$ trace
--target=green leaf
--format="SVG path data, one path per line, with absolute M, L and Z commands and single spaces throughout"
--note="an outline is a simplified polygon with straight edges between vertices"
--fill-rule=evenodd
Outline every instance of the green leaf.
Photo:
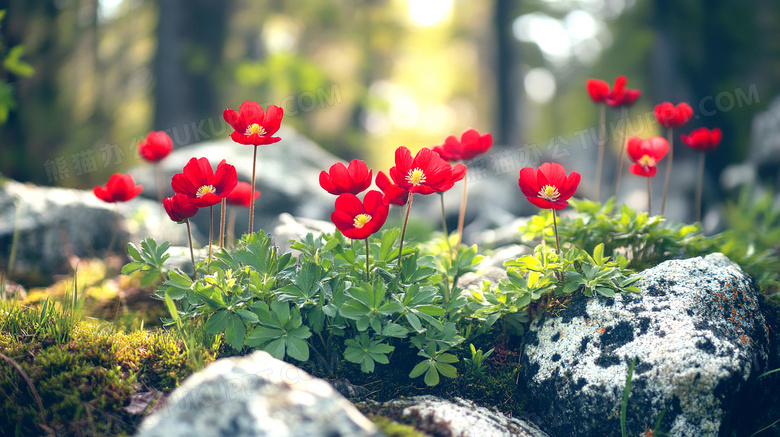
M 307 361 L 309 357 L 309 347 L 307 343 L 299 338 L 293 337 L 287 337 L 286 341 L 287 351 L 287 355 L 297 360 L 302 361 Z
M 276 359 L 283 360 L 285 353 L 285 342 L 284 338 L 278 338 L 265 346 L 264 350 Z
M 602 287 L 598 287 L 597 289 L 596 287 L 596 292 L 606 297 L 613 297 L 615 293 L 615 291 L 611 289 Z
M 436 370 L 444 376 L 450 378 L 457 378 L 457 369 L 452 365 L 436 361 L 438 362 L 435 364 Z
M 393 252 L 393 246 L 398 237 L 400 232 L 397 228 L 393 228 L 384 232 L 381 239 L 379 254 L 379 260 L 386 262 L 391 260 L 390 256 Z
M 363 303 L 356 300 L 352 300 L 345 303 L 339 310 L 339 312 L 343 317 L 354 320 L 357 320 L 370 314 L 370 309 Z
M 412 370 L 409 375 L 410 378 L 415 378 L 420 376 L 424 374 L 429 368 L 431 364 L 431 360 L 426 360 L 417 364 Z
M 437 362 L 446 363 L 454 363 L 459 361 L 457 357 L 455 355 L 447 353 L 442 353 L 437 356 Z
M 204 325 L 204 330 L 208 333 L 212 335 L 216 335 L 225 332 L 227 324 L 229 313 L 227 310 L 219 310 L 211 315 L 208 319 Z
M 390 323 L 382 329 L 381 335 L 388 337 L 405 338 L 409 332 L 406 328 L 398 324 L 394 323 Z
M 423 332 L 421 321 L 416 315 L 411 312 L 406 312 L 405 316 L 407 320 L 415 331 L 419 332 Z
M 143 259 L 137 247 L 131 242 L 130 241 L 127 245 L 127 249 L 128 253 L 132 259 L 139 262 L 143 261 Z
M 127 275 L 142 269 L 148 264 L 141 262 L 130 262 L 122 267 L 121 272 L 122 274 Z
M 254 313 L 248 310 L 244 309 L 238 309 L 240 310 L 236 310 L 236 314 L 238 314 L 245 323 L 257 323 L 260 321 L 259 320 L 258 316 Z
M 438 384 L 440 379 L 439 377 L 439 373 L 435 365 L 429 367 L 424 377 L 424 382 L 429 386 L 434 386 Z
M 249 333 L 245 340 L 245 344 L 251 347 L 255 347 L 259 345 L 284 336 L 285 332 L 281 330 L 272 328 L 268 328 L 261 326 L 259 326 Z
M 179 318 L 178 312 L 174 303 L 170 296 L 166 293 L 165 298 L 165 302 L 168 310 L 172 317 L 174 321 L 178 321 L 180 317 Z
M 243 347 L 246 334 L 246 326 L 239 316 L 235 314 L 230 314 L 227 323 L 225 330 L 225 339 L 228 344 L 232 346 L 235 350 L 240 351 Z

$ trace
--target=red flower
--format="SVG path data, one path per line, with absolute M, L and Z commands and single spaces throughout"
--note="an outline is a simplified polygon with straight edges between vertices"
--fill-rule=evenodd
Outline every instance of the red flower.
M 143 188 L 141 185 L 136 186 L 132 176 L 115 173 L 109 179 L 105 187 L 101 186 L 96 186 L 92 189 L 95 196 L 108 203 L 123 202 L 127 201 L 135 197 L 142 192 Z
M 357 194 L 367 189 L 371 184 L 373 171 L 368 169 L 366 163 L 360 160 L 354 160 L 350 162 L 348 167 L 341 163 L 337 163 L 331 166 L 328 172 L 323 171 L 320 173 L 319 180 L 321 187 L 331 194 L 338 195 L 345 193 Z
M 400 205 L 404 205 L 408 202 L 409 192 L 406 190 L 393 183 L 390 179 L 384 172 L 380 171 L 377 175 L 375 180 L 376 184 L 382 191 L 390 204 Z
M 163 205 L 169 217 L 172 221 L 180 223 L 196 214 L 199 209 L 191 203 L 189 198 L 187 195 L 180 193 L 176 193 L 174 196 L 163 199 Z
M 238 114 L 233 109 L 226 109 L 223 114 L 224 119 L 236 130 L 231 134 L 231 138 L 238 143 L 248 145 L 264 145 L 276 143 L 282 139 L 278 137 L 271 136 L 278 131 L 283 117 L 283 108 L 272 105 L 268 107 L 266 112 L 264 113 L 262 106 L 253 101 L 246 101 L 240 106 Z
M 449 181 L 441 187 L 441 192 L 447 191 L 453 187 L 455 183 L 461 180 L 465 177 L 467 168 L 464 164 L 457 164 L 452 167 L 452 175 Z M 444 159 L 438 158 L 442 161 L 442 165 L 448 164 Z
M 687 103 L 681 103 L 676 106 L 669 102 L 665 102 L 655 107 L 655 117 L 662 126 L 669 128 L 679 127 L 683 125 L 693 117 L 693 110 Z
M 471 159 L 476 156 L 484 153 L 488 151 L 492 145 L 492 136 L 489 132 L 481 136 L 478 131 L 474 129 L 469 129 L 462 134 L 460 140 L 451 135 L 446 138 L 444 144 L 433 148 L 433 151 L 439 154 L 441 158 L 447 161 L 452 162 Z
M 365 196 L 362 203 L 353 193 L 346 193 L 339 195 L 335 202 L 335 210 L 331 215 L 331 220 L 340 231 L 347 237 L 353 239 L 366 239 L 372 234 L 378 231 L 384 224 L 388 214 L 388 202 L 379 191 L 371 190 Z
M 236 186 L 226 198 L 228 204 L 245 207 L 249 207 L 251 203 L 250 199 L 251 197 L 251 185 L 246 182 L 238 182 Z M 261 194 L 259 190 L 255 189 L 254 194 L 254 200 L 256 200 Z
M 618 76 L 612 89 L 608 94 L 605 101 L 608 105 L 613 107 L 622 106 L 630 106 L 641 96 L 641 92 L 638 90 L 624 88 L 628 80 L 623 76 Z
M 170 154 L 173 149 L 173 144 L 171 138 L 165 132 L 159 131 L 152 131 L 147 135 L 146 139 L 140 142 L 138 146 L 138 150 L 141 157 L 148 162 L 158 162 Z
M 608 83 L 602 80 L 594 79 L 588 79 L 586 82 L 586 88 L 592 100 L 596 103 L 604 103 L 610 91 Z
M 648 177 L 654 177 L 657 171 L 656 165 L 667 153 L 669 149 L 668 141 L 661 137 L 656 136 L 649 139 L 642 139 L 638 137 L 631 137 L 628 139 L 627 152 L 631 160 L 635 162 L 630 167 L 631 172 L 636 175 Z
M 237 184 L 237 175 L 235 167 L 222 160 L 214 173 L 207 158 L 191 158 L 183 169 L 183 173 L 174 175 L 171 185 L 175 192 L 187 195 L 193 205 L 200 208 L 210 206 L 218 203 L 230 194 Z
M 412 193 L 417 193 L 425 195 L 437 192 L 445 191 L 452 178 L 452 167 L 435 152 L 427 148 L 421 149 L 413 159 L 409 150 L 402 146 L 395 151 L 395 161 L 396 165 L 389 170 L 389 175 L 398 186 Z
M 541 208 L 550 209 L 562 209 L 568 205 L 567 201 L 575 192 L 580 181 L 580 174 L 573 172 L 567 177 L 564 167 L 556 163 L 544 163 L 538 169 L 528 168 L 524 168 L 520 171 L 520 175 L 518 183 L 523 193 L 531 203 Z
M 707 152 L 714 150 L 720 143 L 722 136 L 721 130 L 718 128 L 712 129 L 711 131 L 706 128 L 700 128 L 693 131 L 690 136 L 686 135 L 681 136 L 682 140 L 685 144 L 698 151 Z

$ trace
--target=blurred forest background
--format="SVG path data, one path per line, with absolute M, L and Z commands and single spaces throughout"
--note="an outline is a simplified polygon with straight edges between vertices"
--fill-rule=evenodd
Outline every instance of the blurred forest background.
M 220 113 L 227 107 L 236 109 L 246 99 L 285 107 L 285 124 L 292 126 L 344 159 L 360 157 L 377 166 L 388 167 L 395 147 L 405 145 L 412 149 L 440 144 L 446 136 L 472 127 L 493 133 L 498 147 L 516 148 L 531 143 L 544 145 L 557 136 L 570 137 L 597 124 L 598 113 L 585 90 L 586 78 L 600 78 L 612 83 L 617 75 L 628 76 L 628 86 L 644 92 L 631 113 L 647 113 L 660 101 L 689 102 L 700 117 L 685 128 L 721 126 L 725 140 L 708 162 L 711 172 L 746 158 L 751 119 L 780 92 L 780 4 L 771 0 L 503 0 L 484 1 L 441 0 L 1 0 L 0 8 L 7 11 L 0 26 L 1 56 L 14 58 L 0 70 L 0 106 L 11 106 L 6 119 L 0 110 L 0 173 L 18 180 L 85 188 L 104 182 L 107 175 L 139 162 L 132 155 L 139 140 L 150 130 L 167 130 L 177 146 L 228 135 Z M 15 58 L 29 64 L 35 73 L 13 64 Z M 646 123 L 647 134 L 661 134 L 656 125 Z

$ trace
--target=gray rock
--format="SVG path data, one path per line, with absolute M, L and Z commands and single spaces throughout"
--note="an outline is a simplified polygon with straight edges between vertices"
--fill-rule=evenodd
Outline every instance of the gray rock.
M 220 436 L 243 437 L 273 436 L 277 437 L 358 436 L 380 436 L 378 429 L 329 384 L 288 363 L 273 358 L 263 350 L 249 356 L 220 359 L 190 377 L 168 397 L 163 406 L 145 419 L 138 430 L 137 437 L 216 437 Z
M 278 143 L 266 146 L 259 146 L 257 150 L 256 187 L 262 193 L 255 205 L 255 231 L 270 228 L 278 215 L 285 212 L 300 217 L 319 219 L 328 219 L 336 198 L 319 187 L 319 173 L 340 160 L 327 152 L 312 141 L 289 128 L 283 127 L 277 135 L 283 139 Z M 207 157 L 214 168 L 223 159 L 236 167 L 239 181 L 251 182 L 252 174 L 254 146 L 239 145 L 228 138 L 219 140 L 204 142 L 178 148 L 161 162 L 165 190 L 164 196 L 173 195 L 169 182 L 175 174 L 181 173 L 184 166 L 193 157 Z M 142 195 L 157 200 L 157 194 L 154 167 L 145 163 L 128 171 L 136 181 L 144 185 L 145 189 Z M 248 231 L 248 208 L 237 207 L 236 236 Z M 200 211 L 192 220 L 202 229 L 209 229 L 209 214 Z M 219 210 L 215 206 L 215 216 L 218 223 Z
M 455 397 L 451 402 L 434 396 L 428 395 L 390 401 L 383 404 L 373 403 L 368 404 L 366 408 L 370 410 L 378 410 L 385 416 L 395 420 L 401 420 L 405 423 L 411 421 L 413 426 L 418 430 L 430 435 L 448 437 L 547 437 L 547 435 L 530 422 L 506 416 L 502 413 L 478 406 L 471 401 Z
M 275 245 L 279 246 L 282 253 L 289 250 L 290 246 L 290 240 L 299 240 L 310 233 L 317 235 L 324 233 L 334 233 L 336 229 L 332 222 L 298 217 L 294 217 L 287 213 L 283 213 L 278 216 L 276 223 L 272 227 L 271 234 L 274 238 Z
M 28 282 L 35 282 L 46 279 L 51 274 L 68 270 L 68 257 L 100 256 L 109 246 L 116 227 L 115 206 L 98 200 L 91 191 L 37 186 L 8 180 L 0 184 L 0 265 L 8 265 L 15 231 L 18 234 L 12 275 Z M 113 246 L 113 251 L 124 252 L 127 241 L 138 242 L 149 235 L 159 241 L 167 240 L 175 244 L 187 245 L 186 226 L 172 223 L 159 204 L 145 199 L 136 198 L 126 203 L 116 204 L 119 226 Z
M 759 309 L 758 291 L 752 279 L 722 254 L 712 254 L 703 258 L 669 261 L 642 272 L 643 278 L 638 284 L 642 291 L 633 295 L 616 295 L 613 299 L 576 297 L 558 317 L 545 317 L 532 323 L 525 339 L 522 367 L 530 398 L 529 405 L 545 430 L 555 436 L 620 436 L 619 414 L 628 369 L 632 359 L 637 358 L 629 402 L 627 423 L 629 434 L 636 436 L 653 426 L 660 413 L 666 410 L 661 428 L 670 435 L 692 437 L 718 434 L 725 414 L 726 403 L 736 398 L 750 376 L 768 370 L 768 327 Z
M 780 97 L 777 97 L 768 105 L 767 110 L 755 116 L 751 125 L 749 161 L 758 165 L 759 169 L 766 168 L 773 168 L 775 173 L 778 165 L 780 165 Z

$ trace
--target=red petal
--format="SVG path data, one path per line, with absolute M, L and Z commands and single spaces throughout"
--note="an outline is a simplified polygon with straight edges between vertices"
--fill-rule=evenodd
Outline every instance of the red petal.
M 346 193 L 339 195 L 335 202 L 335 208 L 337 211 L 341 211 L 349 215 L 354 218 L 357 215 L 366 213 L 363 205 L 358 198 L 358 197 L 351 193 Z
M 521 169 L 519 177 L 518 183 L 524 195 L 528 197 L 537 196 L 539 192 L 540 188 L 537 179 L 537 170 L 529 167 Z
M 644 154 L 642 150 L 642 145 L 643 141 L 640 137 L 633 136 L 628 139 L 627 144 L 627 152 L 629 156 L 632 161 L 636 161 L 640 159 Z
M 241 127 L 240 122 L 238 115 L 235 110 L 231 109 L 225 109 L 223 113 L 223 117 L 228 124 L 230 124 L 233 129 L 237 131 L 245 132 L 246 126 Z
M 559 188 L 560 196 L 558 201 L 565 201 L 572 197 L 576 191 L 579 184 L 581 178 L 580 174 L 576 172 L 572 172 L 568 177 L 564 186 Z
M 240 125 L 245 131 L 247 127 L 253 124 L 257 124 L 262 125 L 264 120 L 264 115 L 262 106 L 253 101 L 246 101 L 239 107 L 239 115 Z
M 593 79 L 588 79 L 586 82 L 586 88 L 592 100 L 597 103 L 603 103 L 609 93 L 609 84 L 603 80 Z
M 542 174 L 547 181 L 546 183 L 538 182 L 543 186 L 549 184 L 559 189 L 559 192 L 566 184 L 566 175 L 564 167 L 559 164 L 547 162 L 549 163 L 543 163 L 539 168 L 538 172 Z M 537 176 L 537 180 L 542 179 Z
M 283 116 L 283 109 L 278 106 L 272 105 L 267 108 L 262 125 L 266 131 L 266 136 L 271 136 L 279 130 Z M 260 109 L 262 112 L 262 107 Z
M 321 187 L 326 191 L 331 194 L 338 195 L 342 193 L 337 189 L 333 183 L 332 179 L 328 173 L 322 170 L 319 176 L 319 182 Z
M 222 160 L 218 165 L 211 185 L 214 186 L 216 194 L 222 198 L 226 197 L 231 193 L 238 183 L 236 168 L 232 165 L 226 163 L 226 160 Z

